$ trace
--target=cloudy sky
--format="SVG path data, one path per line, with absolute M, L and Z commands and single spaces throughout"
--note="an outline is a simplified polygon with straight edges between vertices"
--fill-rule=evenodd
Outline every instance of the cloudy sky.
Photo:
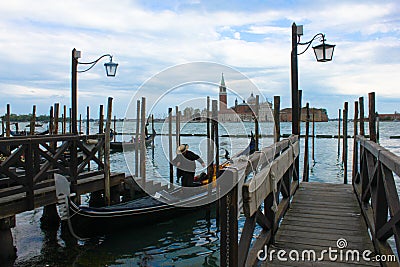
M 38 114 L 47 114 L 50 106 L 56 102 L 70 106 L 71 51 L 74 47 L 83 52 L 80 61 L 92 61 L 102 54 L 111 53 L 119 64 L 117 78 L 107 78 L 104 72 L 103 61 L 88 72 L 79 74 L 79 112 L 84 114 L 88 104 L 97 115 L 98 104 L 106 104 L 108 95 L 114 97 L 114 113 L 119 117 L 123 117 L 130 101 L 141 85 L 163 70 L 179 64 L 194 62 L 212 62 L 228 66 L 243 73 L 256 85 L 266 98 L 272 99 L 274 95 L 280 95 L 283 108 L 290 105 L 290 74 L 291 24 L 295 22 L 305 26 L 302 41 L 308 41 L 318 32 L 325 32 L 328 43 L 336 44 L 333 62 L 316 63 L 312 49 L 299 57 L 299 83 L 303 93 L 303 103 L 309 101 L 311 106 L 327 108 L 330 116 L 335 118 L 344 101 L 352 102 L 360 96 L 367 97 L 368 92 L 375 91 L 377 95 L 377 110 L 381 113 L 400 111 L 400 16 L 400 4 L 399 0 L 387 1 L 360 1 L 356 0 L 318 1 L 249 0 L 245 1 L 178 1 L 133 1 L 123 0 L 110 2 L 89 0 L 52 1 L 46 0 L 30 1 L 29 0 L 0 1 L 0 51 L 2 62 L 0 66 L 0 114 L 4 113 L 6 104 L 10 102 L 13 113 L 31 113 L 33 103 L 37 105 Z M 194 98 L 207 94 L 216 97 L 219 88 L 212 86 L 198 91 L 192 86 L 186 91 Z M 238 91 L 245 99 L 253 89 L 241 88 Z M 210 77 L 210 82 L 219 83 L 221 73 L 216 72 L 214 77 Z M 226 74 L 225 80 L 228 87 L 236 82 Z M 155 111 L 161 114 L 168 104 Z M 234 100 L 232 95 L 228 100 L 232 105 Z M 184 75 L 196 75 L 188 71 Z

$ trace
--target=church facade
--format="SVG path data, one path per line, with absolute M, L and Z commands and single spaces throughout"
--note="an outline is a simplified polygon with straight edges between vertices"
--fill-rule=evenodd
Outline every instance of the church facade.
M 256 97 L 252 94 L 245 100 L 243 100 L 240 104 L 236 98 L 235 105 L 229 108 L 228 107 L 226 86 L 223 74 L 222 75 L 221 82 L 219 88 L 219 105 L 220 103 L 218 118 L 220 122 L 231 122 L 250 121 L 254 120 L 254 112 L 256 108 Z M 259 121 L 262 122 L 269 121 L 273 121 L 272 107 L 272 103 L 267 101 L 259 103 Z

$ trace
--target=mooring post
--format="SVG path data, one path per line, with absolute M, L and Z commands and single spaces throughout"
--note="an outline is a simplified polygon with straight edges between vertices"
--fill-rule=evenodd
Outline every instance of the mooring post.
M 154 137 L 152 140 L 151 146 L 152 150 L 152 158 L 154 161 L 154 150 L 155 146 L 154 144 L 155 140 L 155 136 L 154 121 L 154 114 L 152 114 L 151 117 L 152 133 L 152 134 Z
M 17 253 L 17 250 L 15 246 L 14 247 L 12 232 L 11 233 L 11 228 L 15 227 L 15 216 L 11 216 L 13 217 L 3 218 L 5 219 L 0 219 L 0 248 L 1 246 L 0 253 L 0 263 L 3 263 L 5 267 L 6 266 L 13 266 L 13 263 L 17 256 L 16 251 Z
M 213 158 L 213 136 L 211 136 L 212 134 L 211 127 L 210 108 L 210 98 L 211 97 L 207 96 L 207 113 L 206 117 L 207 127 L 207 170 L 208 180 L 210 184 L 212 182 L 213 174 L 213 162 L 212 164 Z
M 179 112 L 179 107 L 177 106 L 175 106 L 175 132 L 176 146 L 177 148 L 180 144 L 180 129 Z
M 364 116 L 365 116 L 364 113 L 364 99 L 363 97 L 359 97 L 359 106 L 360 112 L 359 117 L 360 115 L 360 135 L 363 136 L 365 135 L 364 120 L 365 119 Z
M 104 106 L 102 105 L 100 105 L 99 110 L 99 128 L 98 130 L 99 134 L 102 134 L 104 130 Z M 98 154 L 98 158 L 101 163 L 102 161 L 103 149 L 99 149 Z M 100 170 L 100 166 L 98 166 L 98 170 Z
M 36 116 L 36 105 L 33 105 L 32 116 L 31 115 L 30 128 L 30 135 L 34 135 L 35 133 Z
M 380 122 L 378 113 L 376 113 L 376 135 L 377 143 L 379 143 L 379 122 Z
M 213 149 L 213 155 L 212 155 L 214 160 L 213 163 L 213 171 L 215 165 L 215 172 L 216 178 L 217 180 L 220 173 L 219 168 L 219 146 L 218 141 L 219 143 L 218 134 L 218 101 L 216 100 L 212 100 L 212 115 L 211 130 L 211 134 L 213 138 L 213 145 L 215 149 Z M 220 221 L 220 198 L 219 185 L 217 182 L 217 189 L 216 187 L 217 192 L 216 211 L 216 223 L 217 227 L 219 227 Z
M 110 141 L 111 143 L 110 136 L 111 127 L 112 107 L 112 103 L 113 97 L 108 97 L 107 114 L 106 126 L 105 135 L 105 141 L 104 162 L 104 176 L 105 198 L 105 204 L 109 206 L 111 203 L 111 198 L 110 177 Z
M 90 135 L 90 108 L 91 107 L 87 106 L 86 111 L 86 135 Z
M 50 107 L 49 118 L 49 123 L 48 127 L 49 131 L 49 135 L 52 135 L 53 134 L 54 126 L 54 110 L 53 106 Z
M 312 108 L 312 160 L 314 164 L 315 158 L 315 108 Z
M 1 118 L 2 124 L 2 135 L 0 136 L 4 136 L 5 132 L 5 126 L 4 121 L 4 117 Z
M 60 110 L 59 103 L 55 103 L 54 106 L 54 134 L 56 134 L 57 136 L 59 129 L 59 115 Z
M 376 121 L 375 102 L 375 92 L 372 92 L 368 94 L 369 100 L 369 124 L 370 140 L 376 143 L 377 142 L 376 125 Z
M 7 104 L 6 110 L 7 108 L 6 119 L 6 137 L 10 137 L 11 133 L 10 120 L 11 113 L 10 108 L 10 104 Z
M 310 117 L 309 108 L 309 104 L 307 101 L 306 106 L 306 127 L 304 144 L 305 144 L 304 156 L 303 177 L 303 181 L 308 182 L 309 182 L 309 174 L 308 176 L 309 170 L 309 127 Z
M 141 105 L 140 100 L 137 100 L 137 105 L 136 124 L 136 129 L 134 141 L 135 151 L 135 177 L 138 177 L 139 175 L 139 148 L 140 144 L 139 140 L 140 122 L 140 109 Z
M 274 142 L 279 142 L 280 138 L 280 96 L 274 96 L 274 134 Z
M 173 158 L 172 145 L 173 147 L 172 136 L 172 108 L 168 108 L 168 134 L 169 152 L 169 171 L 170 183 L 172 186 L 173 182 L 173 163 L 172 165 Z
M 348 149 L 348 137 L 347 139 L 348 131 L 348 126 L 347 128 L 348 120 L 348 102 L 345 102 L 344 104 L 343 115 L 343 155 L 342 160 L 343 158 L 344 174 L 344 184 L 347 184 L 348 182 L 347 175 L 348 165 L 347 167 Z
M 142 185 L 144 190 L 146 182 L 146 98 L 142 96 L 141 103 L 141 130 L 140 135 L 141 133 L 139 145 L 140 143 L 140 176 L 142 180 Z
M 341 132 L 341 112 L 342 112 L 340 108 L 339 110 L 338 125 L 338 158 L 340 154 L 340 148 Z
M 65 134 L 66 132 L 66 115 L 67 117 L 66 110 L 66 105 L 64 105 L 63 108 L 63 120 L 62 129 L 62 133 Z
M 82 134 L 82 114 L 79 114 L 79 133 L 77 134 Z
M 259 149 L 259 140 L 260 136 L 259 129 L 259 95 L 256 95 L 256 99 L 254 115 L 255 131 L 255 141 L 256 145 L 255 146 L 255 150 L 258 151 Z
M 71 123 L 72 117 L 72 110 L 73 109 L 69 108 L 69 121 L 68 119 L 69 127 L 69 133 L 70 133 L 74 132 L 72 130 L 72 121 Z
M 357 126 L 358 120 L 358 103 L 356 100 L 354 103 L 354 115 L 353 126 L 354 137 L 353 142 L 354 140 L 353 147 L 353 155 L 352 180 L 352 184 L 354 184 L 356 179 L 356 175 L 358 170 L 358 151 L 357 138 L 356 138 L 358 134 L 358 124 Z
M 117 135 L 116 126 L 116 117 L 114 114 L 113 127 L 113 141 L 117 140 L 116 139 L 116 133 Z

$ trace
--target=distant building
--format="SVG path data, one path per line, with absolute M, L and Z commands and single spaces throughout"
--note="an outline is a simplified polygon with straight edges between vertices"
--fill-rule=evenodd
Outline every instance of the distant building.
M 313 119 L 312 117 L 314 113 L 314 120 L 317 122 L 327 122 L 329 118 L 326 109 L 310 108 L 309 111 L 311 121 Z M 292 109 L 290 108 L 285 108 L 280 111 L 280 121 L 283 122 L 291 122 L 292 120 Z M 306 119 L 307 112 L 305 107 L 304 106 L 301 110 L 301 121 L 305 121 Z
M 235 101 L 235 105 L 228 109 L 227 98 L 227 94 L 226 87 L 223 74 L 222 75 L 221 82 L 219 88 L 219 100 L 220 104 L 218 117 L 219 121 L 226 122 L 252 121 L 254 118 L 253 114 L 256 106 L 256 97 L 251 93 L 246 102 L 244 99 L 242 103 L 238 103 L 237 98 Z M 267 101 L 259 103 L 259 122 L 271 121 L 273 120 L 272 109 L 272 103 Z
M 400 113 L 395 112 L 394 114 L 378 114 L 379 119 L 383 121 L 400 121 Z

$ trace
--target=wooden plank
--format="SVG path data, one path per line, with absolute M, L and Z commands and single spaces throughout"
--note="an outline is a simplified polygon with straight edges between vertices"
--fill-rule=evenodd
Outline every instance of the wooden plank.
M 296 143 L 280 155 L 271 165 L 266 167 L 259 172 L 255 177 L 248 182 L 243 185 L 242 193 L 243 195 L 243 205 L 244 213 L 246 217 L 250 217 L 257 211 L 261 204 L 268 195 L 272 192 L 271 183 L 270 179 L 272 179 L 271 176 L 273 174 L 276 180 L 276 184 L 280 180 L 292 164 L 294 162 L 294 158 L 297 157 L 299 149 L 299 144 L 297 141 Z

